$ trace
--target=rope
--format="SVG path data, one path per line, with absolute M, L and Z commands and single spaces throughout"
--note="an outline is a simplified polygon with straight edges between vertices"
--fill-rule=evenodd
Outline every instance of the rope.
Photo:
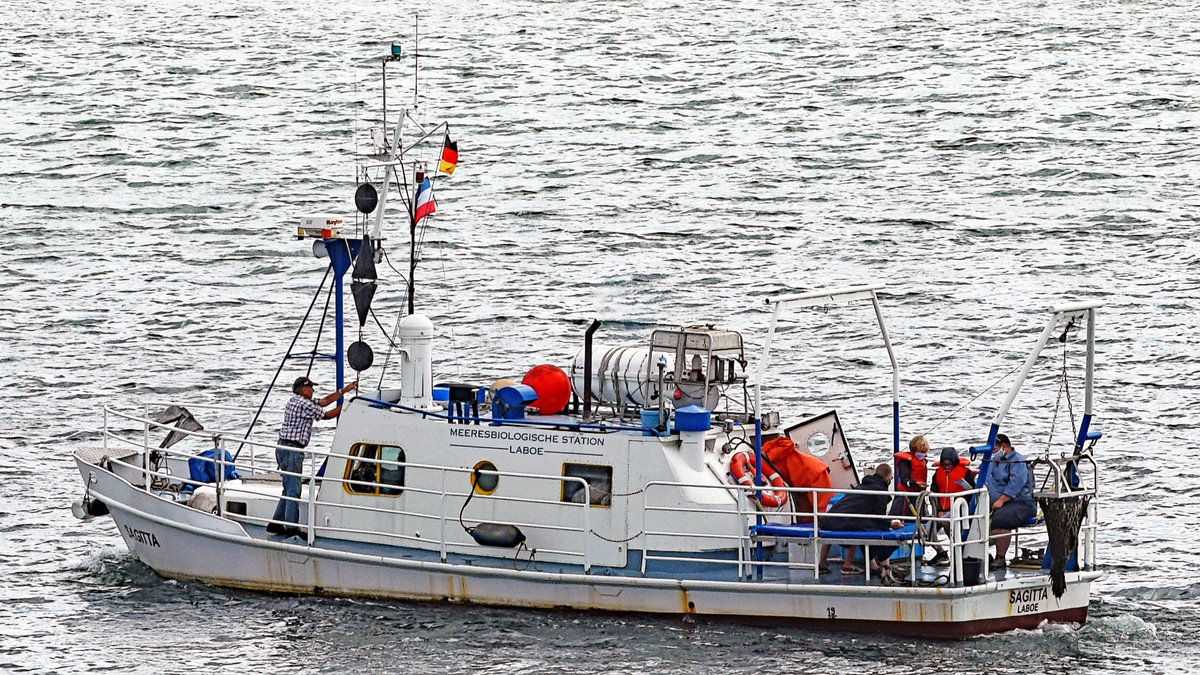
M 613 497 L 628 497 L 637 495 L 642 494 L 645 490 L 645 488 L 641 488 L 635 491 L 626 493 L 609 493 L 610 498 Z
M 925 529 L 923 521 L 924 521 L 925 506 L 931 492 L 930 488 L 926 487 L 923 491 L 919 493 L 914 502 L 909 502 L 908 507 L 915 517 L 914 522 L 917 541 L 920 545 L 925 546 L 930 540 L 931 535 L 927 535 Z M 914 504 L 918 505 L 914 508 Z
M 373 307 L 368 310 L 371 316 L 380 330 L 389 347 L 389 351 L 396 346 L 391 337 L 378 319 Z M 361 330 L 360 332 L 360 340 L 361 338 Z
M 1057 420 L 1061 407 L 1061 403 L 1063 395 L 1065 380 L 1065 362 L 1064 364 L 1063 381 L 1060 385 L 1058 392 L 1055 409 L 1046 443 L 1046 455 L 1049 456 L 1053 441 L 1054 434 L 1057 424 Z
M 944 423 L 955 417 L 960 412 L 989 391 L 1021 367 L 1021 365 L 1017 365 L 994 382 L 985 389 L 981 391 L 949 415 L 938 422 L 932 427 L 923 434 L 928 435 Z
M 879 567 L 879 576 L 881 585 L 888 586 L 903 586 L 910 585 L 907 579 L 903 578 L 908 575 L 908 571 L 900 572 L 901 577 L 896 576 L 897 570 L 890 565 L 886 564 Z M 912 584 L 920 587 L 936 587 L 948 585 L 950 581 L 949 573 L 940 573 L 932 579 L 916 579 Z
M 406 275 L 395 268 L 391 261 L 386 248 L 379 248 L 383 253 L 384 260 L 392 271 L 398 275 L 404 282 L 405 289 L 408 285 L 408 280 Z
M 930 502 L 932 490 L 927 487 L 910 502 L 907 497 L 903 497 L 908 505 L 908 509 L 913 516 L 917 543 L 923 547 L 933 545 L 933 527 L 927 530 L 925 522 L 926 504 Z M 924 587 L 931 587 L 947 585 L 950 581 L 948 574 L 943 573 L 931 580 L 917 579 L 916 585 Z M 890 566 L 886 566 L 881 569 L 881 580 L 884 585 L 903 585 L 905 581 L 896 579 Z M 930 509 L 931 512 L 936 513 L 936 509 Z
M 470 535 L 474 529 L 466 526 L 463 520 L 463 516 L 468 505 L 476 492 L 475 487 L 478 483 L 481 473 L 481 469 L 475 468 L 472 474 L 471 487 L 466 499 L 461 508 L 458 517 L 458 521 L 466 533 Z
M 921 579 L 917 580 L 916 584 L 921 587 L 934 587 L 946 585 L 950 583 L 949 575 L 945 573 L 939 573 L 934 579 L 930 580 Z
M 513 570 L 522 571 L 528 570 L 530 566 L 534 563 L 537 549 L 530 548 L 522 541 L 515 552 L 513 559 Z M 520 555 L 523 550 L 529 551 L 529 557 L 525 562 L 524 566 L 518 566 L 520 562 Z
M 243 438 L 233 456 L 236 462 L 245 443 L 249 439 L 271 393 L 287 361 L 287 355 L 291 354 L 317 301 L 332 270 L 332 265 L 326 267 L 325 275 L 315 294 L 305 315 L 297 329 L 284 357 L 280 362 L 276 372 L 268 386 L 262 400 L 251 421 Z
M 1049 455 L 1053 442 L 1054 434 L 1057 424 L 1057 419 L 1061 408 L 1061 404 L 1065 395 L 1074 438 L 1078 435 L 1078 429 L 1074 415 L 1072 399 L 1070 394 L 1067 361 L 1066 335 L 1073 327 L 1073 323 L 1067 326 L 1060 340 L 1063 346 L 1061 376 L 1060 385 L 1056 401 L 1055 411 L 1046 445 L 1046 454 Z
M 306 377 L 311 376 L 311 371 L 317 356 L 326 321 L 329 314 L 330 305 L 333 301 L 335 285 L 331 283 L 327 293 L 325 306 L 318 327 L 312 350 L 309 354 L 309 362 L 308 369 L 305 374 Z M 331 264 L 330 269 L 333 269 Z
M 592 529 L 592 534 L 604 541 L 617 544 L 627 543 L 643 535 L 645 531 L 641 531 L 624 539 L 612 539 L 604 536 L 593 530 Z
M 893 570 L 890 565 L 880 565 L 879 574 L 881 585 L 888 586 L 897 586 L 904 585 L 904 581 L 896 578 Z
M 1067 403 L 1073 431 L 1073 436 L 1078 436 L 1078 430 L 1074 415 L 1073 406 L 1069 386 L 1069 380 L 1066 369 L 1066 348 L 1064 342 L 1064 351 L 1063 386 L 1065 390 Z
M 390 363 L 390 360 L 395 350 L 395 344 L 399 329 L 399 325 L 404 317 L 403 312 L 398 312 L 396 320 L 389 342 L 389 348 L 385 356 L 379 375 L 379 387 L 382 388 Z M 384 260 L 392 270 L 404 280 L 404 286 L 405 292 L 402 300 L 402 306 L 407 304 L 407 300 L 409 285 L 407 278 L 394 267 L 391 262 L 386 249 L 381 249 L 384 254 Z

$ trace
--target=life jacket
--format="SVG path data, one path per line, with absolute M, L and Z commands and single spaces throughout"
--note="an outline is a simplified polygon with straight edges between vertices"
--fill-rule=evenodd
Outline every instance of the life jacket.
M 902 451 L 894 454 L 897 466 L 902 461 L 906 461 L 910 463 L 911 469 L 911 477 L 912 481 L 923 484 L 927 484 L 927 476 L 928 476 L 926 460 L 918 459 L 911 453 L 907 451 Z M 920 490 L 904 486 L 899 483 L 899 471 L 897 470 L 896 490 L 906 492 L 919 492 Z
M 785 437 L 779 437 L 766 442 L 762 446 L 763 455 L 775 468 L 789 486 L 801 488 L 833 488 L 829 467 L 819 458 L 797 450 L 793 441 Z M 814 506 L 811 497 L 816 497 L 816 510 L 823 513 L 834 495 L 832 491 L 812 494 L 806 493 L 793 493 L 795 511 L 802 519 L 805 513 L 812 514 Z
M 969 472 L 969 458 L 960 457 L 957 465 L 947 471 L 939 464 L 934 476 L 934 490 L 939 493 L 954 493 L 969 489 L 958 483 L 965 480 Z M 950 508 L 951 497 L 939 498 L 939 509 L 947 512 Z

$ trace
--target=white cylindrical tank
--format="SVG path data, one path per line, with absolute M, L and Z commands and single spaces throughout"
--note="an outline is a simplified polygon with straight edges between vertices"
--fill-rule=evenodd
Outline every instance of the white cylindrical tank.
M 400 405 L 421 409 L 433 408 L 432 383 L 432 352 L 431 345 L 435 327 L 429 317 L 413 313 L 405 317 L 400 321 L 398 329 L 398 345 L 401 358 L 401 388 Z
M 645 405 L 653 390 L 652 382 L 647 381 L 647 361 L 650 352 L 645 345 L 628 345 L 606 349 L 593 347 L 592 360 L 592 398 L 596 403 Z M 582 348 L 574 358 L 569 370 L 573 391 L 580 400 L 584 399 L 585 353 Z

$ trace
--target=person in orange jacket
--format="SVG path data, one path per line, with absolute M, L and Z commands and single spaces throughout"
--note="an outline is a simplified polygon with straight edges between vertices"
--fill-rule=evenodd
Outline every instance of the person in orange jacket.
M 941 494 L 951 494 L 975 488 L 975 472 L 970 468 L 968 458 L 960 457 L 954 448 L 947 447 L 942 449 L 938 465 L 935 471 L 932 490 Z M 940 497 L 937 501 L 937 518 L 943 518 L 949 513 L 952 497 Z M 944 547 L 933 546 L 937 554 L 928 563 L 941 566 L 948 564 L 949 559 Z M 950 535 L 950 522 L 940 522 L 937 527 Z

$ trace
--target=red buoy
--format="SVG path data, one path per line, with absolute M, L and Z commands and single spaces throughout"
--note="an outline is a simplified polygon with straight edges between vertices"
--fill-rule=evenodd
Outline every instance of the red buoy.
M 532 405 L 537 408 L 540 415 L 551 415 L 559 413 L 569 401 L 571 393 L 571 385 L 568 375 L 560 368 L 554 365 L 544 364 L 533 367 L 523 378 L 522 383 L 531 387 L 537 395 L 537 399 Z

